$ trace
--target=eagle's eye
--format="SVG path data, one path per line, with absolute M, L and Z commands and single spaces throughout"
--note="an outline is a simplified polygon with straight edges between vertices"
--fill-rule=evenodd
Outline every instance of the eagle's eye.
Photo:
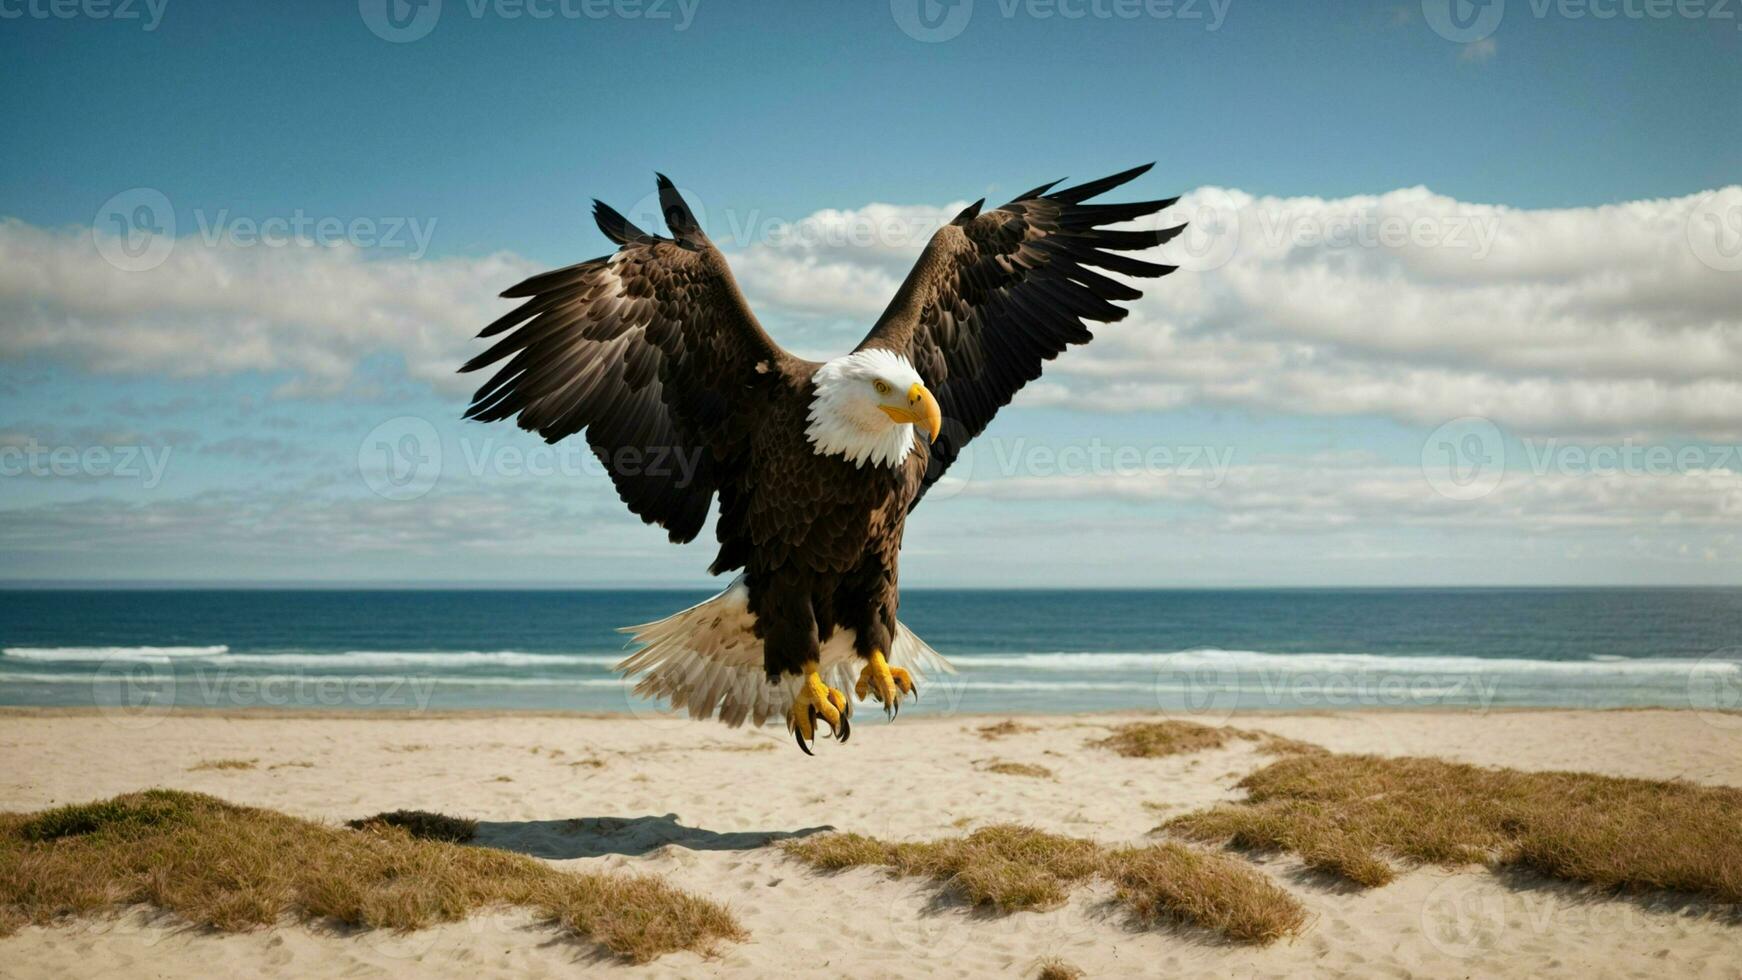
M 885 382 L 881 380 L 874 380 L 873 384 L 876 392 L 880 395 L 888 395 L 892 388 Z

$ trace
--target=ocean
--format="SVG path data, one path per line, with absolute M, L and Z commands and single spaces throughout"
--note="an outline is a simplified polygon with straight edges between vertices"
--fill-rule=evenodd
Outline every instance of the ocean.
M 1742 708 L 1742 589 L 1327 589 L 1319 590 L 1029 591 L 908 590 L 901 619 L 959 667 L 957 675 L 930 678 L 904 713 L 1071 712 L 1139 708 L 1213 716 L 1254 710 L 1473 707 L 1692 707 L 1706 710 Z M 532 709 L 649 714 L 657 709 L 632 695 L 611 669 L 626 651 L 615 627 L 656 619 L 707 597 L 700 591 L 37 590 L 0 592 L 0 704 L 92 707 L 143 717 L 170 707 L 346 709 Z

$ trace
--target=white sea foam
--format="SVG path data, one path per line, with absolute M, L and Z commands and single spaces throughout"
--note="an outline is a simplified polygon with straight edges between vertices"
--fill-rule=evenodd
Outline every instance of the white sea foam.
M 300 685 L 309 686 L 325 684 L 351 685 L 364 684 L 400 685 L 409 683 L 415 685 L 483 687 L 598 688 L 626 688 L 630 683 L 620 678 L 565 678 L 477 677 L 457 675 L 259 674 L 237 675 L 232 679 L 260 687 L 275 685 Z M 135 679 L 119 675 L 81 673 L 52 674 L 24 672 L 0 672 L 0 683 L 64 684 L 76 685 L 137 683 Z
M 164 647 L 150 646 L 126 647 L 8 647 L 1 651 L 5 657 L 38 662 L 98 662 L 118 660 L 161 663 L 180 658 L 213 658 L 228 654 L 228 646 L 184 646 Z
M 300 667 L 371 667 L 394 666 L 450 667 L 467 666 L 591 666 L 610 667 L 622 659 L 622 654 L 542 654 L 513 651 L 348 651 L 335 653 L 290 652 L 278 653 L 238 653 L 225 656 L 222 663 L 234 665 Z
M 1466 674 L 1459 683 L 1445 685 L 1446 674 L 1419 673 L 1412 678 L 1378 672 L 1350 674 L 1317 673 L 1267 674 L 1256 670 L 1211 677 L 1220 707 L 1272 707 L 1359 708 L 1365 706 L 1445 704 L 1559 704 L 1576 692 L 1607 691 L 1601 700 L 1576 702 L 1582 707 L 1663 704 L 1683 706 L 1678 696 L 1666 699 L 1664 691 L 1686 692 L 1690 675 L 1682 673 L 1536 677 L 1515 674 L 1504 698 L 1498 697 L 1498 678 Z M 232 684 L 248 684 L 251 698 L 268 691 L 283 699 L 288 691 L 398 692 L 443 689 L 555 691 L 610 690 L 630 697 L 631 683 L 617 677 L 589 676 L 526 677 L 407 673 L 402 674 L 268 673 L 241 672 L 202 681 L 182 676 L 183 689 L 200 692 L 195 698 L 223 697 Z M 1073 699 L 1116 693 L 1123 707 L 1156 707 L 1158 697 L 1179 691 L 1191 705 L 1204 695 L 1203 679 L 1178 683 L 1130 674 L 1126 680 L 1096 680 L 1054 675 L 1039 680 L 978 673 L 969 669 L 950 682 L 958 698 L 976 696 L 975 710 L 986 710 L 983 696 L 1044 694 L 1048 703 L 1089 706 Z M 51 673 L 0 670 L 0 685 L 109 689 L 137 682 L 128 676 L 91 671 Z M 1386 686 L 1401 678 L 1403 687 Z
M 1606 653 L 1584 660 L 1535 660 L 1481 656 L 1409 656 L 1363 653 L 1265 653 L 1251 649 L 1200 648 L 1138 653 L 972 653 L 950 654 L 963 670 L 1030 670 L 1092 674 L 1153 674 L 1161 672 L 1290 674 L 1500 674 L 1591 675 L 1742 675 L 1742 661 L 1719 658 L 1627 658 Z M 622 653 L 522 653 L 509 648 L 492 651 L 434 651 L 359 649 L 337 653 L 302 651 L 231 653 L 229 646 L 64 646 L 60 648 L 4 648 L 5 658 L 43 663 L 211 661 L 227 667 L 334 668 L 341 670 L 377 667 L 616 667 Z M 545 683 L 534 677 L 527 684 Z
M 55 648 L 9 647 L 2 651 L 7 658 L 41 662 L 94 662 L 123 661 L 166 663 L 173 659 L 217 661 L 232 666 L 329 667 L 351 668 L 393 666 L 589 666 L 610 667 L 623 658 L 621 654 L 540 654 L 511 651 L 351 651 L 324 653 L 301 651 L 231 653 L 227 646 L 199 647 L 61 647 Z
M 956 683 L 964 690 L 977 691 L 997 690 L 1014 691 L 1116 691 L 1125 692 L 1146 690 L 1131 683 L 1078 681 L 996 681 L 965 678 Z
M 1002 654 L 951 654 L 951 658 L 965 673 L 992 668 L 1044 671 L 1098 672 L 1152 672 L 1166 670 L 1303 673 L 1420 674 L 1551 674 L 1560 675 L 1673 674 L 1684 677 L 1691 673 L 1725 674 L 1742 672 L 1742 661 L 1721 659 L 1653 658 L 1613 658 L 1557 661 L 1553 660 L 1427 655 L 1417 656 L 1340 653 L 1310 653 L 1288 654 L 1206 648 L 1171 652 L 1065 652 Z

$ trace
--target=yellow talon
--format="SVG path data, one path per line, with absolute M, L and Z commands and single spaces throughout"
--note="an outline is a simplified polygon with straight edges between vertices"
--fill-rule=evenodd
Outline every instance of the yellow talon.
M 892 717 L 899 712 L 900 694 L 916 694 L 916 687 L 908 671 L 902 668 L 889 666 L 882 651 L 874 649 L 855 686 L 855 693 L 861 701 L 869 695 L 885 706 L 886 712 Z
M 850 705 L 842 692 L 826 685 L 821 678 L 817 663 L 813 661 L 804 665 L 804 680 L 789 711 L 788 725 L 800 747 L 807 754 L 813 754 L 808 743 L 814 741 L 818 720 L 827 723 L 837 739 L 844 742 L 850 737 Z

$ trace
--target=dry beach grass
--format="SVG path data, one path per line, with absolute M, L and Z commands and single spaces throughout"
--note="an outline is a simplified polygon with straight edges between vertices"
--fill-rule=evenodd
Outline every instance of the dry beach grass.
M 1054 907 L 1064 902 L 1070 891 L 1098 874 L 1117 884 L 1119 900 L 1139 919 L 1181 922 L 1208 929 L 1234 941 L 1263 944 L 1299 932 L 1307 916 L 1297 901 L 1263 875 L 1230 858 L 1172 843 L 1108 850 L 1088 841 L 1014 825 L 999 825 L 978 830 L 964 837 L 922 842 L 889 843 L 859 834 L 828 834 L 785 843 L 786 852 L 824 871 L 836 871 L 867 865 L 888 867 L 895 875 L 932 877 L 973 906 L 984 906 L 1002 913 Z
M 402 809 L 383 812 L 370 817 L 349 820 L 345 824 L 353 829 L 381 832 L 398 829 L 419 840 L 431 840 L 459 843 L 469 842 L 475 837 L 478 825 L 477 821 L 427 811 Z
M 167 790 L 153 790 L 30 814 L 0 814 L 0 935 L 70 917 L 114 912 L 141 902 L 211 930 L 235 932 L 273 925 L 283 917 L 370 929 L 415 929 L 493 906 L 526 906 L 564 933 L 594 942 L 628 961 L 641 962 L 678 949 L 705 949 L 720 940 L 742 938 L 744 932 L 729 912 L 712 902 L 680 891 L 650 876 L 562 873 L 525 856 L 422 839 L 381 819 L 368 824 L 374 832 L 344 830 L 256 808 L 236 806 L 207 795 Z
M 1055 956 L 1041 961 L 1038 965 L 1036 980 L 1083 980 L 1087 974 L 1080 968 Z
M 1742 729 L 1694 712 L 1356 712 L 1242 716 L 1198 726 L 1152 716 L 925 716 L 857 728 L 852 742 L 801 760 L 793 750 L 734 750 L 777 739 L 674 719 L 496 715 L 168 714 L 131 729 L 96 713 L 0 712 L 0 811 L 0 860 L 1 972 L 23 978 L 75 975 L 413 975 L 469 980 L 574 976 L 920 976 L 957 980 L 1034 975 L 1051 958 L 1095 976 L 1504 975 L 1731 978 L 1742 925 L 1724 916 L 1742 779 Z M 1332 867 L 1391 876 L 1384 888 L 1361 888 Z M 993 772 L 992 761 L 1045 768 L 1051 779 Z M 254 768 L 189 769 L 197 760 L 258 759 Z M 1237 830 L 1276 846 L 1222 850 Z M 820 874 L 785 848 L 803 849 L 840 870 Z M 1125 734 L 1133 754 L 1090 741 Z M 980 735 L 999 730 L 995 757 Z M 1156 837 L 1156 823 L 1191 818 Z
M 1054 779 L 1054 773 L 1046 767 L 1037 764 L 1017 762 L 999 759 L 988 760 L 983 764 L 985 771 L 1003 775 L 1009 775 L 1029 778 Z
M 1388 884 L 1398 875 L 1393 861 L 1453 867 L 1478 863 L 1529 870 L 1548 877 L 1624 891 L 1661 890 L 1693 894 L 1727 903 L 1742 903 L 1742 789 L 1568 772 L 1525 772 L 1428 759 L 1318 753 L 1283 759 L 1248 775 L 1239 784 L 1247 799 L 1175 818 L 1163 825 L 1168 831 L 1201 841 L 1230 842 L 1234 847 L 1296 853 L 1311 867 L 1368 887 Z
M 1258 750 L 1275 754 L 1320 752 L 1320 747 L 1268 733 L 1178 720 L 1165 720 L 1157 722 L 1139 722 L 1117 726 L 1109 736 L 1089 743 L 1129 758 L 1160 758 L 1221 748 L 1234 741 L 1254 742 Z

